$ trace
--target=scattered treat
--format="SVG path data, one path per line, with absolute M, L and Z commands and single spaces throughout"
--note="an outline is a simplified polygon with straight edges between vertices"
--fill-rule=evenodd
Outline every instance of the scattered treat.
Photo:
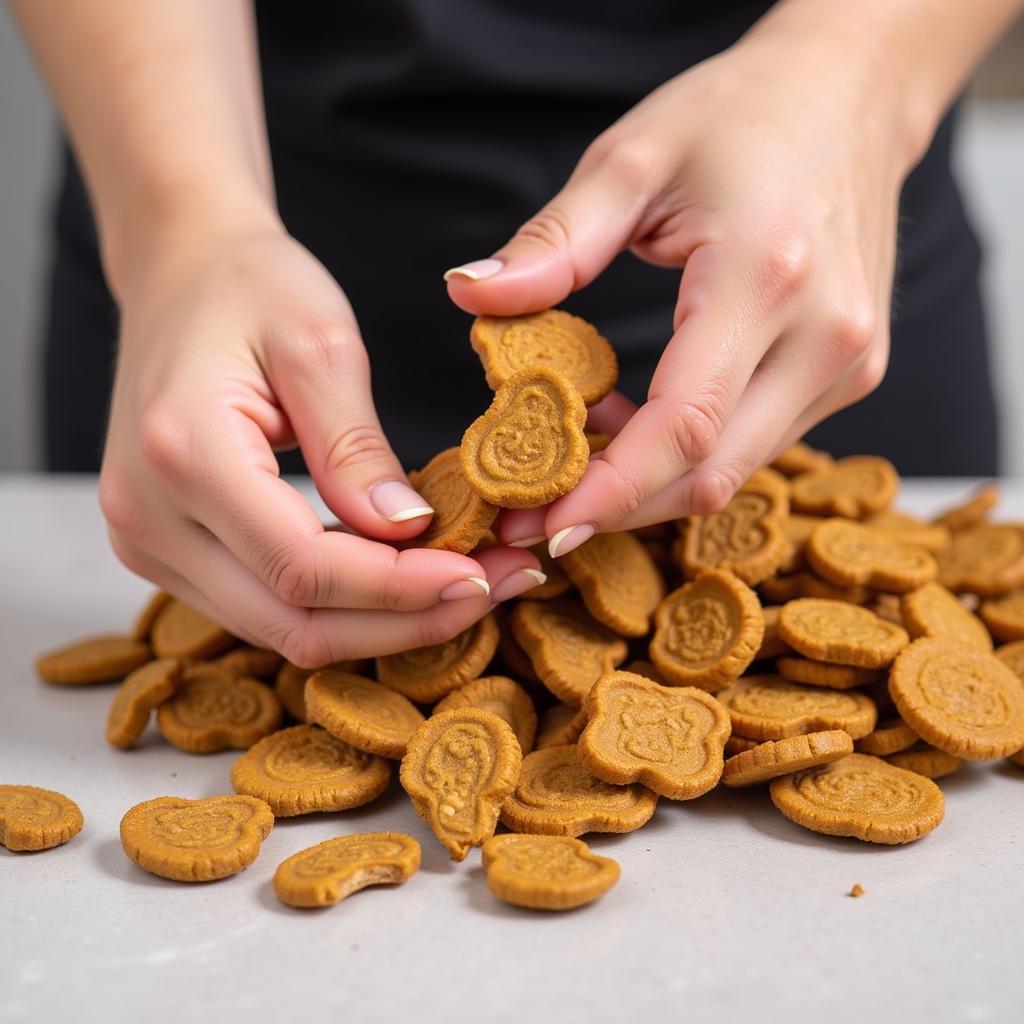
M 923 548 L 933 553 L 941 550 L 950 542 L 950 531 L 944 526 L 926 521 L 907 514 L 892 510 L 888 510 L 870 516 L 864 520 L 864 525 L 890 540 L 906 545 Z
M 939 583 L 931 582 L 903 596 L 900 601 L 900 617 L 911 638 L 930 637 L 959 642 L 988 652 L 992 651 L 992 640 L 982 621 L 969 611 L 959 599 Z
M 777 658 L 776 670 L 781 677 L 791 682 L 836 689 L 848 689 L 872 683 L 882 678 L 882 670 L 868 669 L 831 663 L 790 655 Z
M 840 601 L 851 604 L 864 605 L 873 599 L 873 592 L 863 586 L 842 587 L 824 580 L 810 572 L 800 572 L 785 576 L 774 576 L 764 580 L 759 587 L 762 597 L 766 600 L 782 605 L 801 598 L 815 598 Z
M 935 559 L 927 550 L 895 540 L 869 527 L 843 519 L 827 519 L 816 527 L 806 548 L 807 559 L 818 575 L 839 586 L 861 585 L 896 593 L 912 590 L 934 579 L 938 571 Z
M 853 740 L 844 730 L 830 730 L 764 742 L 729 757 L 725 762 L 722 779 L 726 786 L 741 788 L 759 784 L 775 778 L 833 762 L 852 753 L 854 749 Z
M 572 583 L 565 571 L 560 560 L 551 558 L 546 541 L 536 545 L 530 549 L 540 563 L 541 571 L 546 577 L 545 582 L 533 587 L 522 595 L 523 599 L 534 600 L 546 600 L 561 596 L 571 589 Z
M 516 906 L 541 910 L 564 910 L 583 906 L 596 900 L 616 884 L 620 876 L 619 864 L 613 860 L 592 853 L 583 841 L 571 837 L 547 835 L 525 835 L 512 833 L 493 837 L 483 845 L 482 854 L 489 889 L 496 897 Z
M 890 664 L 898 653 L 908 644 L 909 638 L 905 630 L 880 618 L 868 609 L 842 602 L 808 598 L 787 602 L 780 614 L 778 624 L 780 636 L 796 651 L 810 659 L 865 668 L 882 668 Z
M 141 641 L 149 641 L 153 625 L 160 613 L 172 599 L 171 595 L 161 590 L 157 590 L 150 598 L 139 614 L 131 630 L 130 634 L 133 639 Z
M 160 658 L 173 657 L 183 661 L 194 660 L 206 660 L 227 650 L 237 644 L 237 639 L 211 619 L 182 601 L 173 598 L 163 606 L 157 615 L 151 629 L 151 642 L 155 655 Z
M 828 453 L 814 449 L 803 441 L 798 441 L 779 454 L 771 463 L 771 467 L 777 472 L 788 478 L 796 477 L 806 472 L 825 472 L 833 465 L 833 459 Z
M 947 510 L 936 517 L 935 522 L 952 532 L 963 530 L 983 523 L 987 518 L 988 514 L 998 503 L 1000 495 L 998 487 L 993 483 L 986 483 L 979 488 L 965 502 Z
M 874 843 L 893 845 L 911 842 L 929 833 L 941 823 L 944 813 L 944 796 L 934 782 L 918 774 L 894 767 L 879 758 L 853 753 L 837 761 L 773 780 L 770 785 L 771 798 L 776 807 L 790 820 L 810 830 L 830 835 L 851 837 Z
M 791 648 L 781 638 L 778 633 L 778 617 L 783 605 L 768 605 L 761 608 L 764 625 L 764 631 L 761 643 L 754 657 L 754 662 L 786 655 L 791 653 Z
M 883 511 L 893 502 L 899 485 L 899 477 L 889 460 L 874 456 L 863 455 L 844 458 L 836 461 L 829 467 L 804 473 L 791 481 L 791 502 L 793 510 L 800 513 L 824 516 L 839 516 L 858 520 L 869 514 Z
M 492 712 L 509 724 L 515 734 L 523 755 L 532 750 L 537 731 L 538 719 L 533 703 L 526 691 L 513 680 L 503 676 L 488 676 L 474 680 L 450 694 L 435 706 L 434 715 L 461 707 L 475 707 Z
M 1004 596 L 983 601 L 979 608 L 979 614 L 982 621 L 995 638 L 1005 641 L 1012 641 L 1024 639 L 1024 590 L 1016 590 Z M 965 614 L 969 617 L 971 613 L 965 610 Z M 991 649 L 991 641 L 987 648 Z
M 278 728 L 282 717 L 281 707 L 273 691 L 268 686 L 253 679 L 237 678 L 203 663 L 185 670 L 173 696 L 157 707 L 157 721 L 160 732 L 174 746 L 191 753 L 210 753 L 230 748 L 246 749 Z
M 106 727 L 106 741 L 113 746 L 124 749 L 134 746 L 146 728 L 153 710 L 173 695 L 181 675 L 181 663 L 175 659 L 158 659 L 149 662 L 129 675 L 120 686 L 110 706 Z
M 418 814 L 424 819 L 454 860 L 463 861 L 471 846 L 479 846 L 493 835 L 502 804 L 515 787 L 522 760 L 519 744 L 510 726 L 494 713 L 477 708 L 465 707 L 432 715 L 413 735 L 401 765 L 401 782 Z
M 694 580 L 668 595 L 657 608 L 655 632 L 650 644 L 649 653 L 657 669 L 671 685 L 696 686 L 713 693 L 740 676 L 754 659 L 763 639 L 764 621 L 757 595 L 732 573 L 718 570 L 704 570 Z
M 60 793 L 28 785 L 0 785 L 0 844 L 13 852 L 45 850 L 62 845 L 79 833 L 85 823 L 77 803 Z
M 447 642 L 376 658 L 377 680 L 416 703 L 432 703 L 482 674 L 496 653 L 498 639 L 498 628 L 492 613 Z
M 865 891 L 859 883 L 855 883 L 852 887 L 848 894 L 851 898 L 861 898 L 865 893 Z
M 307 716 L 334 736 L 359 750 L 389 758 L 400 759 L 405 755 L 409 740 L 425 719 L 418 709 L 401 693 L 358 675 L 321 669 L 310 677 L 305 688 Z
M 234 875 L 250 865 L 257 857 L 263 840 L 271 833 L 275 818 L 265 801 L 244 795 L 210 797 L 194 800 L 175 797 L 161 797 L 135 805 L 123 816 L 120 826 L 121 844 L 127 856 L 146 871 L 171 880 L 187 882 L 211 881 Z
M 231 783 L 235 792 L 256 797 L 266 802 L 276 817 L 288 817 L 317 812 L 341 811 L 361 806 L 374 800 L 387 788 L 391 773 L 389 764 L 384 758 L 363 752 L 315 725 L 300 725 L 278 731 L 259 741 L 237 760 L 231 771 Z
M 585 709 L 573 707 L 567 704 L 560 703 L 553 706 L 542 714 L 534 749 L 544 749 L 549 747 L 576 744 L 588 721 Z
M 335 904 L 355 892 L 372 885 L 402 883 L 417 872 L 421 859 L 421 847 L 415 839 L 402 833 L 383 832 L 347 835 L 329 839 L 290 856 L 279 865 L 273 877 L 273 888 L 280 901 L 295 908 L 317 908 Z
M 148 643 L 120 635 L 104 635 L 84 639 L 42 655 L 35 662 L 36 673 L 47 682 L 63 685 L 83 685 L 108 682 L 123 678 L 149 661 L 152 657 Z
M 489 410 L 468 428 L 462 440 L 460 457 L 463 473 L 471 488 L 486 501 L 502 508 L 536 508 L 546 505 L 571 490 L 579 481 L 588 466 L 590 451 L 582 429 L 586 418 L 586 408 L 579 393 L 564 375 L 548 367 L 534 366 L 514 374 L 498 390 Z
M 957 757 L 968 759 L 989 759 L 1007 756 L 1024 747 L 1024 688 L 1019 677 L 998 658 L 983 651 L 947 640 L 924 638 L 915 641 L 897 657 L 890 674 L 889 689 L 900 715 L 925 742 Z
M 428 548 L 454 551 L 463 554 L 473 551 L 491 528 L 499 509 L 481 498 L 467 483 L 461 468 L 459 448 L 452 447 L 436 455 L 422 470 L 409 473 L 409 482 L 434 510 L 434 514 L 428 526 L 416 539 L 417 545 Z
M 909 749 L 919 742 L 919 736 L 901 718 L 894 717 L 880 720 L 872 732 L 856 741 L 855 748 L 857 752 L 880 757 L 885 757 Z
M 1024 526 L 1013 524 L 982 524 L 955 532 L 949 545 L 936 556 L 939 572 L 938 581 L 955 593 L 970 592 L 987 598 L 1006 594 L 1024 585 Z
M 925 743 L 918 743 L 909 749 L 889 755 L 886 759 L 890 764 L 934 780 L 948 776 L 959 770 L 964 760 Z
M 274 680 L 284 660 L 278 653 L 267 649 L 249 646 L 240 646 L 210 661 L 210 664 L 236 677 L 255 678 L 264 681 Z

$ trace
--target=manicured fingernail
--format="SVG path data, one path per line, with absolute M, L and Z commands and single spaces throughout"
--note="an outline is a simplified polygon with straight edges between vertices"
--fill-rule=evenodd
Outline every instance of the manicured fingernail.
M 443 589 L 439 595 L 441 600 L 460 600 L 470 598 L 477 598 L 491 594 L 491 589 L 486 579 L 478 577 L 469 577 L 450 584 Z
M 368 493 L 369 499 L 379 514 L 388 521 L 394 523 L 402 523 L 419 517 L 432 515 L 434 510 L 419 494 L 403 481 L 397 480 L 387 480 L 373 484 Z
M 523 549 L 530 548 L 547 540 L 546 536 L 542 534 L 526 538 L 506 542 L 506 546 Z
M 445 282 L 449 281 L 453 276 L 462 276 L 473 282 L 495 276 L 503 267 L 503 261 L 492 258 L 475 261 L 446 270 L 443 276 Z
M 542 584 L 546 581 L 547 577 L 543 572 L 529 568 L 524 568 L 513 572 L 498 583 L 493 589 L 492 598 L 495 602 L 501 602 L 517 596 Z
M 595 524 L 581 524 L 564 528 L 552 536 L 548 544 L 549 555 L 553 558 L 557 558 L 577 548 L 591 538 L 596 532 Z

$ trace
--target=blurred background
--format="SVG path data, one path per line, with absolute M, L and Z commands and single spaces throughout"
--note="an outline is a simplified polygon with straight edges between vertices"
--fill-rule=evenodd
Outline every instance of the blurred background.
M 49 100 L 6 8 L 0 5 L 0 472 L 40 468 L 37 348 L 48 202 L 53 185 L 53 157 L 57 135 L 54 116 Z M 960 127 L 958 167 L 970 209 L 986 247 L 985 290 L 987 299 L 1003 436 L 1003 474 L 1024 477 L 1024 403 L 1019 397 L 1024 380 L 1024 69 L 1024 23 L 1005 38 L 973 82 Z

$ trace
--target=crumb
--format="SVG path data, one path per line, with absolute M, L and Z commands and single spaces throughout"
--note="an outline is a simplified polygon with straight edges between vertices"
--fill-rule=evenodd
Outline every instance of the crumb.
M 854 898 L 858 898 L 864 895 L 865 891 L 859 883 L 855 883 L 847 895 Z

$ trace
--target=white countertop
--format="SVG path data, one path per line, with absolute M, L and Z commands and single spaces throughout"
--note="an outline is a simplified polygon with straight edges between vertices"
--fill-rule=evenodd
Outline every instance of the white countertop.
M 617 1021 L 665 1019 L 708 1022 L 824 1019 L 833 1024 L 879 1021 L 1021 1021 L 1024 1003 L 1024 773 L 1005 762 L 971 765 L 941 784 L 947 798 L 947 818 L 935 833 L 907 847 L 889 848 L 815 835 L 788 822 L 772 807 L 765 791 L 719 790 L 688 804 L 662 800 L 650 825 L 628 836 L 586 837 L 594 849 L 621 862 L 622 882 L 600 901 L 576 912 L 544 915 L 507 907 L 487 892 L 477 852 L 455 865 L 423 825 L 397 786 L 368 809 L 279 821 L 253 867 L 224 882 L 185 886 L 148 875 L 124 857 L 118 838 L 118 821 L 128 806 L 156 795 L 200 796 L 229 792 L 228 773 L 236 753 L 192 757 L 163 743 L 152 727 L 137 750 L 125 753 L 106 746 L 102 733 L 112 687 L 62 688 L 41 684 L 31 670 L 34 654 L 79 635 L 125 628 L 150 590 L 109 553 L 91 479 L 0 478 L 0 780 L 61 790 L 78 802 L 85 816 L 85 830 L 65 847 L 37 854 L 0 853 L 0 1021 L 319 1021 Z M 275 900 L 269 880 L 283 857 L 335 834 L 385 829 L 408 831 L 423 845 L 423 869 L 401 888 L 371 888 L 324 912 L 292 911 Z M 902 506 L 924 512 L 956 499 L 968 485 L 962 482 L 908 484 Z M 1024 518 L 1024 485 L 1008 485 L 1000 516 Z M 856 882 L 866 891 L 860 900 L 845 895 Z

